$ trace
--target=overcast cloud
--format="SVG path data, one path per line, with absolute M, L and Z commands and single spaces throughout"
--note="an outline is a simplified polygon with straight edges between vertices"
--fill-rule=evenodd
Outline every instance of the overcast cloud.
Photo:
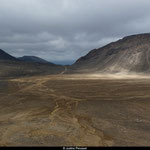
M 25 55 L 34 55 L 43 58 L 52 62 L 63 63 L 68 63 L 72 62 L 77 59 L 81 56 L 84 55 L 94 48 L 98 48 L 108 43 L 119 39 L 127 35 L 150 32 L 150 0 L 0 0 L 0 48 L 13 55 L 17 57 Z

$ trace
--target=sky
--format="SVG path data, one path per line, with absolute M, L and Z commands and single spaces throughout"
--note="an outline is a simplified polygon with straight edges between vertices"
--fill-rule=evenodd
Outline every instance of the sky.
M 146 33 L 150 32 L 150 0 L 0 0 L 0 48 L 12 55 L 18 57 L 26 55 L 37 56 L 52 62 L 60 64 L 71 64 L 80 57 L 88 53 L 90 50 L 104 46 L 104 45 L 117 40 L 125 36 L 135 34 Z

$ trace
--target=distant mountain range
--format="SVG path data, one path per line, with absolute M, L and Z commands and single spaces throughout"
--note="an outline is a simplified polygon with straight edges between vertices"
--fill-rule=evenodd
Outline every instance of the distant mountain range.
M 18 59 L 25 62 L 32 62 L 45 63 L 51 63 L 41 58 L 34 56 L 22 56 L 24 57 L 19 57 Z
M 52 63 L 35 56 L 25 56 L 17 58 L 14 57 L 8 54 L 4 51 L 0 49 L 0 77 L 3 76 L 23 76 L 27 75 L 46 74 L 54 74 L 77 73 L 114 73 L 125 72 L 130 73 L 128 72 L 141 73 L 150 73 L 150 33 L 146 33 L 148 34 L 141 34 L 128 36 L 115 42 L 113 42 L 103 47 L 96 49 L 91 50 L 88 54 L 78 59 L 74 64 L 70 66 L 66 66 L 58 65 Z
M 5 77 L 13 77 L 28 76 L 35 75 L 52 74 L 59 74 L 63 72 L 64 72 L 65 67 L 61 65 L 57 65 L 40 58 L 35 56 L 26 56 L 18 58 L 16 58 L 10 55 L 4 51 L 2 50 L 0 50 L 0 78 Z
M 86 55 L 78 59 L 70 68 L 70 72 L 73 73 L 91 73 L 95 72 L 100 73 L 110 73 L 127 72 L 146 73 L 150 73 L 150 34 L 148 33 L 146 34 L 141 34 L 124 37 L 124 38 L 119 40 L 115 42 L 113 42 L 105 46 L 91 51 Z
M 15 58 L 17 57 L 12 56 L 4 51 L 5 50 L 0 49 L 0 60 L 4 60 L 7 61 L 5 60 L 10 61 L 19 61 L 26 62 L 41 63 L 45 63 L 54 64 L 52 63 L 47 61 L 39 57 L 35 56 L 26 56 Z

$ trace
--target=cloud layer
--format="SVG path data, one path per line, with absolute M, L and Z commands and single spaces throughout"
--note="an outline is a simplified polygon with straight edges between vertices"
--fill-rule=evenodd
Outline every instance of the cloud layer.
M 0 0 L 0 48 L 5 50 L 9 53 L 15 56 L 29 55 L 33 55 L 38 56 L 50 61 L 60 63 L 67 63 L 72 62 L 77 59 L 81 56 L 86 54 L 89 50 L 100 47 L 110 42 L 114 41 L 127 35 L 150 32 L 150 11 L 149 7 L 150 5 L 150 1 L 146 0 L 113 0 L 109 1 L 107 0 L 10 0 Z

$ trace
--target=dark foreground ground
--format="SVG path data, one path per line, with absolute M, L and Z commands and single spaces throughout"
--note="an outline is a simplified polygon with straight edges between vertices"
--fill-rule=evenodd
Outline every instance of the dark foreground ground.
M 66 75 L 54 76 L 50 76 L 21 78 L 0 81 L 0 146 L 115 146 L 150 146 L 150 79 L 137 78 L 121 79 L 112 78 L 91 77 L 82 75 Z

